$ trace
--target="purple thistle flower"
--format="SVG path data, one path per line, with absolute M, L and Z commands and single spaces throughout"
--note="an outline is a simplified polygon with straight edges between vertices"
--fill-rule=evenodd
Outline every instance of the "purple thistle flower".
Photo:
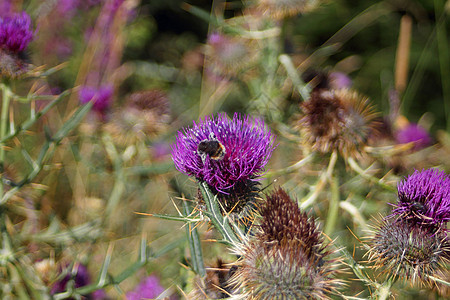
M 14 53 L 18 53 L 23 51 L 28 45 L 33 38 L 33 34 L 31 20 L 30 16 L 25 12 L 21 12 L 23 13 L 12 14 L 3 18 L 0 18 L 0 47 Z
M 404 279 L 408 283 L 432 286 L 437 283 L 430 276 L 441 279 L 443 275 L 449 272 L 446 266 L 448 262 L 448 251 L 450 243 L 447 233 L 434 227 L 422 226 L 421 224 L 408 222 L 406 219 L 399 218 L 392 220 L 384 219 L 377 221 L 376 228 L 368 238 L 370 248 L 368 253 L 369 261 L 373 262 L 375 269 L 381 268 L 386 272 Z
M 428 170 L 416 171 L 398 184 L 398 203 L 397 203 L 392 215 L 403 216 L 411 220 L 415 223 L 437 225 L 450 221 L 450 177 L 443 171 L 436 169 L 426 169 Z
M 398 143 L 402 144 L 406 143 L 415 142 L 415 146 L 414 149 L 417 150 L 424 148 L 431 144 L 431 139 L 427 131 L 422 127 L 414 123 L 412 123 L 403 128 L 396 132 L 396 139 Z
M 275 137 L 267 127 L 262 119 L 245 116 L 235 113 L 232 120 L 228 119 L 225 113 L 221 113 L 216 118 L 206 117 L 191 127 L 178 132 L 176 143 L 172 148 L 173 160 L 177 170 L 191 176 L 195 176 L 198 180 L 204 181 L 219 191 L 223 191 L 232 188 L 236 183 L 251 180 L 261 175 L 275 147 L 274 143 Z
M 93 107 L 97 111 L 101 113 L 105 112 L 111 104 L 112 97 L 113 91 L 113 87 L 110 85 L 106 85 L 96 88 L 89 86 L 83 86 L 79 93 L 79 97 L 81 104 L 85 104 L 91 101 L 91 100 L 95 101 Z
M 156 276 L 152 275 L 145 278 L 141 283 L 137 285 L 133 291 L 127 293 L 126 295 L 126 299 L 129 300 L 152 299 L 154 299 L 164 292 L 165 289 L 161 286 L 159 280 Z

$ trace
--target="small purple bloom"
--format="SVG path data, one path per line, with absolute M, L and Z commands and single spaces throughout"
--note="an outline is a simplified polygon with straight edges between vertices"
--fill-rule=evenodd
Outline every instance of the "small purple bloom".
M 347 75 L 345 73 L 339 72 L 333 72 L 329 74 L 329 79 L 332 89 L 336 89 L 351 88 L 352 84 L 353 84 L 351 78 Z
M 216 45 L 224 41 L 225 40 L 223 36 L 218 33 L 212 33 L 208 38 L 208 43 L 211 44 Z
M 274 145 L 275 137 L 267 127 L 262 119 L 245 116 L 235 113 L 232 120 L 228 119 L 225 113 L 221 113 L 216 118 L 207 116 L 196 123 L 194 122 L 193 127 L 179 131 L 176 143 L 172 148 L 173 160 L 177 170 L 191 176 L 195 176 L 198 180 L 204 181 L 219 191 L 223 191 L 232 187 L 237 183 L 247 180 L 252 180 L 261 174 L 271 155 L 276 146 Z
M 405 217 L 417 223 L 423 224 L 440 225 L 450 220 L 450 176 L 443 171 L 436 169 L 428 169 L 420 171 L 416 170 L 412 175 L 410 175 L 398 184 L 398 202 L 395 206 L 393 214 L 401 217 Z
M 67 270 L 68 274 L 63 278 L 59 281 L 54 284 L 51 290 L 51 294 L 53 295 L 58 293 L 65 292 L 67 288 L 67 285 L 71 279 L 74 281 L 74 288 L 79 288 L 91 284 L 91 279 L 87 267 L 81 264 L 77 264 L 73 270 Z M 89 299 L 98 300 L 106 299 L 106 293 L 102 290 L 97 290 L 91 294 Z
M 74 287 L 76 288 L 85 286 L 89 284 L 90 284 L 90 276 L 86 267 L 85 266 L 80 264 L 76 266 L 76 268 L 73 273 L 69 271 L 67 275 L 61 280 L 56 283 L 52 288 L 52 294 L 63 292 L 65 291 L 67 287 L 67 283 L 72 279 L 74 280 Z
M 415 123 L 411 123 L 401 130 L 397 131 L 396 135 L 396 139 L 398 143 L 402 144 L 406 143 L 415 142 L 415 149 L 417 150 L 426 147 L 431 144 L 431 139 L 427 131 L 422 127 Z
M 89 86 L 83 86 L 79 93 L 80 103 L 85 104 L 93 100 L 94 102 L 93 108 L 97 111 L 102 113 L 106 111 L 110 107 L 113 93 L 113 87 L 110 85 L 106 85 L 96 88 Z
M 31 20 L 30 16 L 27 13 L 23 12 L 21 13 L 14 14 L 1 18 L 0 19 L 0 48 L 2 48 L 10 51 L 16 53 L 22 52 L 26 48 L 33 38 L 33 34 Z
M 161 160 L 165 158 L 169 153 L 170 155 L 170 145 L 166 143 L 162 142 L 157 142 L 159 143 L 155 143 L 152 147 L 153 157 L 157 160 Z
M 140 284 L 136 286 L 134 290 L 126 294 L 126 299 L 129 300 L 152 299 L 154 299 L 160 295 L 165 290 L 160 284 L 159 279 L 155 276 L 151 275 L 153 276 L 146 277 Z

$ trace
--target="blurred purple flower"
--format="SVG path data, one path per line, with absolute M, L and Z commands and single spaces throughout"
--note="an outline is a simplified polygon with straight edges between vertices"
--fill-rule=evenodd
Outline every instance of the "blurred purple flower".
M 400 144 L 415 142 L 414 149 L 418 150 L 426 147 L 430 145 L 432 140 L 427 131 L 422 127 L 415 123 L 411 123 L 403 128 L 397 131 L 395 135 L 397 142 Z
M 398 201 L 392 214 L 411 220 L 415 223 L 436 225 L 440 225 L 450 220 L 450 176 L 443 171 L 436 169 L 428 169 L 420 171 L 416 170 L 413 174 L 406 177 L 403 181 L 399 182 L 397 187 L 398 191 Z
M 96 88 L 89 86 L 83 86 L 79 93 L 79 97 L 81 104 L 85 104 L 91 101 L 91 100 L 95 101 L 93 107 L 97 111 L 101 113 L 105 112 L 105 111 L 110 107 L 113 93 L 113 87 L 110 85 L 104 85 Z
M 223 35 L 215 32 L 210 35 L 209 35 L 208 39 L 208 43 L 211 44 L 218 44 L 224 41 L 225 40 L 223 36 Z
M 333 72 L 329 74 L 329 79 L 332 90 L 333 89 L 351 88 L 352 84 L 353 84 L 352 81 L 348 75 L 344 73 L 340 72 Z
M 73 16 L 80 4 L 80 0 L 60 0 L 57 5 L 57 11 L 65 18 L 69 18 L 73 17 Z
M 91 279 L 87 267 L 81 264 L 77 264 L 75 269 L 71 270 L 67 270 L 67 275 L 62 279 L 54 284 L 51 289 L 51 294 L 60 293 L 66 291 L 68 282 L 73 279 L 74 283 L 74 288 L 82 287 L 91 284 Z M 97 290 L 90 295 L 89 299 L 97 300 L 106 299 L 106 293 L 102 290 Z
M 15 53 L 22 52 L 26 48 L 33 38 L 33 34 L 31 20 L 30 16 L 25 12 L 14 14 L 0 18 L 0 48 L 8 50 Z
M 172 156 L 177 170 L 207 183 L 220 191 L 233 187 L 236 183 L 256 178 L 262 173 L 275 147 L 274 143 L 275 137 L 267 127 L 262 119 L 245 116 L 235 113 L 232 120 L 228 119 L 226 114 L 222 113 L 215 118 L 206 116 L 197 123 L 194 122 L 193 128 L 186 128 L 178 132 L 176 143 L 172 148 Z
M 61 280 L 55 283 L 52 288 L 51 291 L 52 294 L 63 292 L 65 291 L 67 287 L 67 283 L 72 279 L 74 280 L 74 287 L 76 288 L 84 286 L 90 284 L 90 276 L 86 267 L 85 266 L 80 264 L 81 265 L 77 265 L 76 271 L 72 273 L 69 271 L 67 275 Z
M 1 18 L 8 15 L 12 13 L 12 5 L 11 0 L 4 0 L 0 1 L 0 18 Z
M 165 290 L 160 284 L 159 280 L 156 276 L 152 275 L 145 278 L 141 283 L 136 286 L 134 290 L 126 294 L 126 300 L 154 299 L 159 296 Z
M 170 154 L 170 147 L 167 143 L 163 142 L 160 142 L 153 144 L 152 149 L 154 151 L 152 151 L 154 159 L 158 160 L 162 160 L 163 159 L 169 154 Z

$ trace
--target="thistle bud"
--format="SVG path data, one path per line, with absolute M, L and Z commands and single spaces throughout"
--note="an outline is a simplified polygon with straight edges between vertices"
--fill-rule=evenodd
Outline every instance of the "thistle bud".
M 330 258 L 331 253 L 324 244 L 321 234 L 313 220 L 307 217 L 282 189 L 278 189 L 272 195 L 267 197 L 267 201 L 261 211 L 262 218 L 261 225 L 255 235 L 243 245 L 236 249 L 236 253 L 241 257 L 237 264 L 237 270 L 229 282 L 236 286 L 239 293 L 235 296 L 240 299 L 309 299 L 314 298 L 329 299 L 329 294 L 335 291 L 341 282 L 334 278 L 338 261 Z
M 398 218 L 394 219 L 385 219 L 381 220 L 369 239 L 369 261 L 373 263 L 376 269 L 380 269 L 392 276 L 402 278 L 413 285 L 416 284 L 432 286 L 434 281 L 429 276 L 443 278 L 447 271 L 446 266 L 449 262 L 450 244 L 446 233 L 438 228 L 428 226 L 424 227 L 417 223 L 413 223 L 403 218 Z

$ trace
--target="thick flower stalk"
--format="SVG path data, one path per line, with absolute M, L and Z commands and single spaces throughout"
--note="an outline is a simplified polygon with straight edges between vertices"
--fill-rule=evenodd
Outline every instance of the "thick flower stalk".
M 410 175 L 398 184 L 398 202 L 394 205 L 393 216 L 399 216 L 407 219 L 412 222 L 422 224 L 428 224 L 440 226 L 446 223 L 450 220 L 450 176 L 443 171 L 436 169 L 428 169 L 420 171 L 416 170 L 412 175 Z
M 329 299 L 329 294 L 334 292 L 342 282 L 334 278 L 337 272 L 338 261 L 330 258 L 331 251 L 324 244 L 322 235 L 314 221 L 304 213 L 300 209 L 282 189 L 278 189 L 271 195 L 267 197 L 267 201 L 261 210 L 262 219 L 258 232 L 242 245 L 234 249 L 241 258 L 237 263 L 237 268 L 229 284 L 235 286 L 239 292 L 234 297 L 240 299 Z

